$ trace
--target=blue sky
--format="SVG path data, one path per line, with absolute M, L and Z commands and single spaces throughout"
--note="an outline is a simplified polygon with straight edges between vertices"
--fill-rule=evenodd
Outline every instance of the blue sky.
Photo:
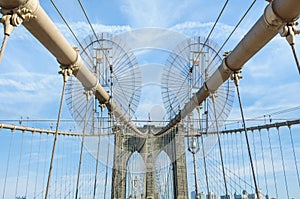
M 28 117 L 33 118 L 55 118 L 60 91 L 61 79 L 57 74 L 58 65 L 54 57 L 26 30 L 22 26 L 15 29 L 9 40 L 1 65 L 2 71 L 0 80 L 1 90 L 1 99 L 0 118 L 8 118 Z M 225 1 L 214 3 L 207 1 L 166 1 L 156 0 L 151 2 L 134 0 L 126 1 L 115 0 L 107 2 L 92 2 L 82 1 L 96 32 L 107 32 L 116 33 L 150 27 L 169 29 L 189 37 L 198 35 L 206 37 Z M 241 89 L 245 107 L 246 115 L 249 118 L 299 105 L 299 84 L 297 71 L 290 48 L 285 39 L 278 36 L 247 63 L 243 72 L 244 77 L 241 83 Z M 210 38 L 220 46 L 227 37 L 237 22 L 252 2 L 248 1 L 241 3 L 237 1 L 230 1 L 215 30 Z M 71 26 L 81 42 L 87 35 L 92 33 L 77 2 L 67 0 L 65 1 L 56 1 L 55 3 Z M 233 49 L 238 42 L 260 16 L 268 2 L 257 1 L 243 22 L 223 49 L 224 51 Z M 58 15 L 49 1 L 43 0 L 40 3 L 71 44 L 78 45 Z M 162 68 L 165 63 L 165 57 L 150 60 L 151 54 L 144 53 L 136 54 L 139 64 L 159 64 Z M 238 109 L 234 108 L 231 115 L 235 120 L 238 115 Z M 68 117 L 68 111 L 64 112 L 64 117 Z M 148 114 L 141 114 L 144 119 Z M 150 52 L 158 54 L 158 50 Z M 286 97 L 292 93 L 294 97 Z M 297 43 L 295 49 L 299 49 Z M 144 112 L 151 112 L 151 109 Z M 295 39 L 298 44 L 299 39 Z M 156 82 L 158 87 L 160 82 Z
M 198 36 L 207 36 L 225 1 L 175 0 L 170 1 L 164 0 L 127 0 L 95 1 L 81 0 L 96 31 L 123 35 L 124 39 L 129 37 L 124 32 L 140 30 L 144 31 L 144 38 L 138 38 L 127 44 L 135 54 L 142 71 L 143 85 L 140 104 L 136 112 L 138 119 L 147 119 L 150 111 L 152 119 L 163 119 L 158 116 L 164 111 L 160 94 L 160 76 L 169 52 L 178 44 L 170 38 L 170 40 L 158 39 L 154 45 L 153 41 L 161 29 L 171 31 L 180 38 Z M 62 78 L 57 73 L 59 69 L 57 61 L 23 26 L 16 27 L 8 41 L 0 67 L 0 119 L 19 119 L 20 117 L 34 119 L 56 119 L 62 84 Z M 291 50 L 284 38 L 277 36 L 251 59 L 246 64 L 243 71 L 243 78 L 240 85 L 246 118 L 252 118 L 298 106 L 300 97 L 300 87 L 299 76 Z M 252 2 L 251 0 L 240 1 L 231 0 L 210 38 L 220 47 L 241 17 Z M 62 1 L 56 0 L 56 4 L 78 37 L 81 41 L 92 32 L 83 14 L 77 1 L 67 0 Z M 245 19 L 225 46 L 223 51 L 232 50 L 254 23 L 262 14 L 267 2 L 263 1 L 257 1 Z M 53 7 L 49 0 L 40 0 L 41 5 L 71 44 L 78 45 Z M 229 119 L 241 119 L 236 98 Z M 284 119 L 299 118 L 299 112 L 287 115 L 276 116 Z M 62 117 L 66 119 L 72 118 L 65 104 Z M 300 43 L 299 36 L 296 36 L 296 49 L 299 55 L 300 49 Z M 149 47 L 150 44 L 153 49 L 148 50 L 142 49 L 138 47 Z M 153 32 L 149 32 L 146 28 L 152 28 Z M 65 129 L 72 128 L 66 124 Z M 48 124 L 42 124 L 46 129 Z

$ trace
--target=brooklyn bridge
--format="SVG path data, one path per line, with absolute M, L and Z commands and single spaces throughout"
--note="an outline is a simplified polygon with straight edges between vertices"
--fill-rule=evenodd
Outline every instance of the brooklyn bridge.
M 109 2 L 34 0 L 0 0 L 3 35 L 0 56 L 0 197 L 21 199 L 38 198 L 126 198 L 165 199 L 169 198 L 214 199 L 295 199 L 300 197 L 300 103 L 299 62 L 297 52 L 299 45 L 297 21 L 300 15 L 300 3 L 296 0 L 271 0 L 263 2 L 249 1 L 196 2 L 192 0 L 178 3 L 154 1 L 151 5 L 145 1 L 130 1 L 119 8 L 130 17 L 138 13 L 134 27 L 117 25 L 108 26 L 96 24 L 97 19 L 107 17 L 108 22 L 119 15 L 115 8 L 116 1 Z M 175 16 L 184 6 L 206 14 L 202 18 L 212 23 L 187 22 L 167 27 L 167 19 L 148 15 L 152 11 L 158 15 L 162 12 Z M 146 24 L 138 24 L 146 16 Z M 190 13 L 184 11 L 181 17 Z

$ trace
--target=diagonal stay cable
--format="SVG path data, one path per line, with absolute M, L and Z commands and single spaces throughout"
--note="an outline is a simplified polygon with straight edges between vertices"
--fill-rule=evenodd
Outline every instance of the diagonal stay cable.
M 80 0 L 78 0 L 78 2 L 88 23 L 96 39 L 99 44 L 100 45 L 101 45 L 99 41 L 100 41 L 96 32 L 91 22 L 83 5 Z M 101 49 L 104 55 L 105 59 L 109 65 L 110 66 L 112 66 L 112 64 L 109 59 L 107 53 L 102 49 Z M 120 87 L 123 94 L 123 96 L 127 98 L 127 99 L 125 100 L 130 101 L 127 96 L 126 93 L 122 87 L 121 85 Z M 115 77 L 117 81 L 115 82 L 119 85 L 120 85 L 120 81 L 119 83 L 118 78 L 116 75 Z
M 57 12 L 61 18 L 64 22 L 65 24 L 68 28 L 71 33 L 79 45 L 80 47 L 87 56 L 91 62 L 93 62 L 91 57 L 89 55 L 85 50 L 85 49 L 74 32 L 71 28 L 67 21 L 66 20 L 63 16 L 59 9 L 58 8 L 53 0 L 50 0 L 50 1 Z
M 236 30 L 247 15 L 254 5 L 256 1 L 257 0 L 254 0 L 248 8 L 244 14 L 238 22 L 232 31 L 219 49 L 216 54 L 210 62 L 207 67 L 208 68 L 210 67 L 213 62 L 219 54 L 229 40 L 232 36 L 233 34 Z M 198 80 L 196 82 L 197 84 L 200 80 L 200 79 L 199 77 Z

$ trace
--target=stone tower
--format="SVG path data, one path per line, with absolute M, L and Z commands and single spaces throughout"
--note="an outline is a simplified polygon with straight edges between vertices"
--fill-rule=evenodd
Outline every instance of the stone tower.
M 186 164 L 186 160 L 184 142 L 184 132 L 179 128 L 174 129 L 166 135 L 158 137 L 152 135 L 161 130 L 161 128 L 148 125 L 138 130 L 144 132 L 149 136 L 145 138 L 136 137 L 126 133 L 119 128 L 115 128 L 114 163 L 112 181 L 112 198 L 117 199 L 124 199 L 126 196 L 126 173 L 127 163 L 129 159 L 134 152 L 139 152 L 144 161 L 145 165 L 145 173 L 143 198 L 148 199 L 154 199 L 158 198 L 155 188 L 156 179 L 155 178 L 155 164 L 157 156 L 163 151 L 168 155 L 171 161 L 173 170 L 173 181 L 174 198 L 181 199 L 188 198 Z

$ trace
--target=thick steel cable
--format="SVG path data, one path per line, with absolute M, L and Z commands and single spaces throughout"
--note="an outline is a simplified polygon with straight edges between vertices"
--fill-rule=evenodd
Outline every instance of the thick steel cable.
M 3 190 L 3 194 L 2 198 L 5 199 L 6 185 L 7 178 L 9 166 L 10 160 L 11 150 L 12 142 L 12 138 L 14 134 L 13 135 L 13 130 L 11 133 L 9 144 L 8 156 L 7 161 L 5 176 Z
M 222 15 L 229 1 L 230 0 L 226 0 L 226 1 L 221 10 L 214 24 L 207 37 L 206 38 L 205 42 L 204 42 L 202 47 L 201 50 L 202 51 L 209 39 L 213 31 Z M 195 63 L 193 63 L 191 67 L 191 69 L 193 69 L 195 65 Z M 200 55 L 200 53 L 199 53 L 196 58 L 197 59 L 199 59 Z M 200 80 L 199 79 L 195 81 L 197 82 L 196 83 Z M 213 58 L 215 59 L 217 55 Z M 211 64 L 207 65 L 210 66 L 210 65 Z M 200 78 L 202 76 L 201 74 Z M 218 54 L 220 51 L 217 53 Z
M 262 154 L 263 165 L 264 171 L 264 178 L 266 189 L 267 194 L 266 192 L 267 196 L 269 193 L 268 187 L 268 183 L 266 173 L 265 156 L 264 158 L 264 149 L 261 135 L 261 131 L 259 129 L 260 141 L 261 148 Z
M 78 197 L 79 187 L 80 180 L 80 176 L 82 161 L 83 152 L 85 137 L 87 123 L 88 111 L 90 96 L 90 94 L 88 90 L 85 94 L 86 94 L 86 102 L 85 115 L 84 122 L 83 133 L 81 143 L 80 155 L 79 159 L 79 163 L 77 177 L 76 190 L 75 195 L 75 199 L 79 198 Z
M 4 52 L 4 50 L 6 46 L 9 35 L 5 34 L 4 35 L 4 36 L 1 47 L 0 54 L 0 62 L 1 62 Z
M 296 47 L 292 44 L 291 46 L 294 58 L 298 69 L 299 75 L 300 73 L 300 66 L 297 54 L 295 48 Z
M 206 43 L 210 37 L 220 18 L 224 11 L 229 1 L 230 0 L 226 0 L 226 1 L 221 10 L 214 24 L 207 37 L 206 38 L 206 39 L 203 46 L 205 46 Z
M 207 67 L 208 69 L 219 54 L 223 48 L 232 36 L 233 34 L 239 26 L 249 12 L 252 8 L 254 5 L 256 1 L 257 0 L 254 0 L 247 10 L 246 11 L 242 17 L 235 26 L 234 28 L 227 38 L 223 43 L 222 45 L 216 53 L 216 54 L 213 58 L 208 65 L 208 67 Z M 196 82 L 196 84 L 199 80 L 200 82 L 200 76 Z
M 299 171 L 298 169 L 296 156 L 294 143 L 291 129 L 291 126 L 288 126 L 289 130 L 290 138 L 292 146 L 293 154 L 294 161 L 297 174 L 298 185 L 300 189 L 300 182 Z
M 67 27 L 77 42 L 82 50 L 87 56 L 92 63 L 92 59 L 93 60 L 85 50 L 85 49 L 74 32 L 71 28 L 67 21 L 66 20 L 63 16 L 62 14 L 56 5 L 53 0 L 50 0 L 50 1 L 57 12 L 61 18 L 64 22 Z
M 243 108 L 241 99 L 240 94 L 239 87 L 238 82 L 237 84 L 238 79 L 236 79 L 235 85 L 236 85 L 237 94 L 239 103 L 240 110 L 242 118 L 243 125 L 245 134 L 245 138 L 246 140 L 248 153 L 250 161 L 250 163 L 253 179 L 254 184 L 257 196 L 258 198 L 259 196 L 259 192 L 255 174 L 253 161 L 252 158 L 250 145 L 248 135 L 246 124 L 244 116 Z M 237 78 L 238 78 L 237 74 L 235 74 L 235 78 Z
M 226 179 L 225 167 L 224 164 L 222 150 L 220 136 L 218 124 L 218 120 L 216 111 L 215 98 L 216 97 L 215 94 L 212 94 L 212 98 L 213 106 L 215 121 L 216 128 L 218 141 L 219 150 L 220 160 L 221 158 L 222 170 L 224 183 L 226 195 L 226 197 L 230 196 L 228 194 L 228 189 Z
M 15 189 L 15 198 L 17 198 L 18 185 L 19 181 L 20 167 L 22 159 L 23 150 L 24 136 L 24 131 L 22 131 L 22 139 L 20 148 L 20 152 L 18 166 L 17 177 Z
M 268 136 L 269 146 L 271 158 L 272 165 L 273 175 L 274 184 L 276 193 L 276 198 L 278 198 L 278 193 L 277 189 L 276 176 L 274 164 L 273 153 L 271 142 L 270 136 L 270 132 L 268 128 L 267 130 Z
M 89 25 L 98 43 L 100 44 L 99 41 L 98 35 L 96 33 L 88 16 L 86 11 L 85 10 L 84 6 L 83 5 L 80 0 L 78 0 L 78 2 L 84 14 L 86 19 L 87 19 Z M 106 60 L 107 61 L 109 65 L 111 65 L 110 60 L 108 58 L 106 53 L 104 53 L 104 50 L 102 50 Z
M 54 159 L 58 134 L 60 124 L 60 120 L 61 116 L 63 103 L 64 99 L 65 90 L 66 90 L 67 79 L 66 75 L 68 74 L 62 74 L 64 75 L 63 86 L 61 94 L 61 98 L 60 101 L 59 110 L 57 118 L 56 128 L 54 136 L 53 145 L 52 150 L 50 163 L 49 170 L 48 174 L 47 183 L 45 194 L 45 199 L 48 199 L 48 197 L 50 186 L 52 171 L 52 170 Z
M 285 167 L 285 163 L 283 155 L 282 146 L 281 138 L 279 128 L 278 126 L 277 130 L 279 142 L 281 156 L 282 164 L 283 171 L 285 183 L 286 190 L 287 196 L 287 198 L 291 198 L 289 196 L 289 192 L 288 188 L 287 179 Z
M 98 35 L 96 34 L 95 29 L 94 29 L 92 24 L 83 5 L 80 0 L 78 0 L 78 2 L 85 16 L 85 18 L 86 18 L 89 25 L 96 39 L 99 44 L 100 45 L 101 45 L 99 41 Z M 112 65 L 107 55 L 104 50 L 102 50 L 106 60 L 108 62 L 109 66 L 113 66 Z M 123 96 L 127 96 L 124 94 L 126 93 L 122 86 L 120 86 L 121 92 L 125 95 Z M 117 83 L 118 84 L 120 84 L 118 80 Z M 117 79 L 119 78 L 115 77 L 117 81 Z

